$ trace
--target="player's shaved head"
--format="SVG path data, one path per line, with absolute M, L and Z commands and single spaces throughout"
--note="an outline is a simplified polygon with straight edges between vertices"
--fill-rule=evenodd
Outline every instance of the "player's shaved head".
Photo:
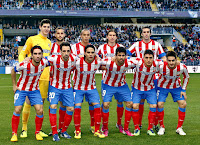
M 58 30 L 63 30 L 65 33 L 65 29 L 61 27 L 57 27 L 55 30 L 55 34 Z

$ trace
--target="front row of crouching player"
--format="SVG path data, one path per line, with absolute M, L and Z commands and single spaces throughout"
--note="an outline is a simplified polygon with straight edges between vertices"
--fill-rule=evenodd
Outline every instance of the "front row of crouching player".
M 125 112 L 124 127 L 122 133 L 131 136 L 136 136 L 140 135 L 139 118 L 139 113 L 138 111 L 141 98 L 144 96 L 149 104 L 150 109 L 148 117 L 148 125 L 147 134 L 152 136 L 156 135 L 153 130 L 153 126 L 155 121 L 156 109 L 158 110 L 158 118 L 160 125 L 158 135 L 162 135 L 165 133 L 164 118 L 164 103 L 170 91 L 172 95 L 174 102 L 178 102 L 179 107 L 178 114 L 179 118 L 176 133 L 182 135 L 186 135 L 182 128 L 182 125 L 185 117 L 186 103 L 186 89 L 189 78 L 187 67 L 183 64 L 177 61 L 177 57 L 175 52 L 171 51 L 167 52 L 167 63 L 160 60 L 154 60 L 153 50 L 145 50 L 143 58 L 126 58 L 126 49 L 123 47 L 117 47 L 114 58 L 99 59 L 95 52 L 95 48 L 92 44 L 85 47 L 85 56 L 80 58 L 73 54 L 71 54 L 71 47 L 69 43 L 63 42 L 60 46 L 60 50 L 61 54 L 50 56 L 46 58 L 43 58 L 43 49 L 39 46 L 34 46 L 31 50 L 31 58 L 27 61 L 23 61 L 12 69 L 11 74 L 13 84 L 14 98 L 14 103 L 15 109 L 12 118 L 12 136 L 11 141 L 17 141 L 17 130 L 19 124 L 21 109 L 27 95 L 31 103 L 35 108 L 36 112 L 36 116 L 35 120 L 36 128 L 35 134 L 36 140 L 43 140 L 43 139 L 39 132 L 42 126 L 43 118 L 43 104 L 38 85 L 39 78 L 44 68 L 48 66 L 52 67 L 51 71 L 48 98 L 49 103 L 50 101 L 49 112 L 49 116 L 53 137 L 53 141 L 58 141 L 60 140 L 57 129 L 57 114 L 56 116 L 58 100 L 62 102 L 63 106 L 66 106 L 66 111 L 64 119 L 64 123 L 60 132 L 60 136 L 69 139 L 72 137 L 66 131 L 71 122 L 73 113 L 74 111 L 74 116 L 75 134 L 74 138 L 79 139 L 81 138 L 81 106 L 84 99 L 94 106 L 94 117 L 95 125 L 94 136 L 101 138 L 107 137 L 108 135 L 109 105 L 112 100 L 113 94 L 118 102 L 125 102 L 126 106 Z M 102 101 L 103 99 L 102 112 L 100 109 L 100 98 L 96 87 L 95 78 L 95 74 L 98 69 L 102 69 L 105 71 L 102 81 Z M 135 68 L 135 72 L 132 84 L 132 90 L 130 91 L 125 77 L 126 70 Z M 158 82 L 159 91 L 158 100 L 154 84 L 153 77 L 157 73 L 161 73 Z M 134 133 L 131 133 L 128 128 L 131 117 L 133 120 L 135 128 Z M 22 72 L 18 81 L 16 85 L 16 72 Z M 183 85 L 181 88 L 181 82 L 180 75 L 183 74 Z M 71 84 L 71 74 L 73 74 L 73 90 Z M 102 127 L 100 130 L 101 118 L 102 117 Z

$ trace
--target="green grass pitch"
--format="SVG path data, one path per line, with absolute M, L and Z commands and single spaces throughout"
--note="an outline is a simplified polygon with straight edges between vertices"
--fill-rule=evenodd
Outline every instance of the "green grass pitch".
M 114 99 L 110 106 L 109 131 L 109 135 L 107 138 L 101 139 L 94 137 L 92 133 L 91 134 L 89 130 L 90 118 L 89 120 L 88 104 L 84 101 L 82 108 L 82 119 L 81 123 L 82 129 L 82 137 L 79 141 L 73 138 L 69 140 L 61 138 L 60 142 L 53 142 L 51 137 L 46 138 L 42 141 L 36 141 L 34 136 L 35 128 L 34 119 L 35 121 L 35 111 L 33 107 L 32 107 L 28 125 L 28 138 L 23 139 L 19 137 L 21 130 L 22 125 L 20 120 L 18 131 L 18 142 L 14 143 L 10 142 L 11 134 L 11 119 L 13 112 L 14 108 L 13 101 L 13 93 L 12 88 L 11 79 L 10 75 L 0 75 L 0 117 L 1 115 L 0 124 L 0 145 L 18 144 L 19 145 L 32 145 L 41 144 L 46 145 L 65 144 L 76 145 L 74 144 L 89 145 L 122 145 L 129 144 L 127 145 L 146 144 L 151 144 L 155 145 L 164 144 L 184 144 L 182 145 L 190 144 L 195 145 L 200 143 L 199 134 L 200 136 L 200 104 L 200 74 L 190 74 L 190 80 L 187 89 L 187 94 L 188 98 L 187 101 L 186 118 L 183 127 L 184 131 L 188 134 L 185 136 L 180 136 L 175 133 L 178 117 L 178 106 L 176 102 L 175 104 L 170 96 L 168 97 L 165 106 L 165 118 L 164 120 L 166 128 L 166 132 L 164 136 L 159 136 L 151 137 L 146 134 L 147 128 L 147 120 L 148 112 L 149 108 L 147 103 L 145 103 L 145 109 L 143 119 L 143 127 L 141 131 L 141 135 L 137 137 L 130 137 L 122 134 L 116 129 L 115 125 L 117 120 L 116 113 L 116 102 Z M 47 133 L 49 133 L 51 128 L 50 126 L 48 114 L 48 107 L 49 103 L 45 100 L 44 111 L 44 115 L 43 130 Z M 100 85 L 101 79 L 101 75 L 96 75 L 96 81 L 98 90 L 100 95 L 101 86 Z M 74 135 L 74 125 L 73 121 L 68 129 L 68 133 L 73 137 Z M 133 76 L 131 74 L 127 74 L 127 81 L 130 87 Z M 129 127 L 132 133 L 134 129 L 132 119 Z

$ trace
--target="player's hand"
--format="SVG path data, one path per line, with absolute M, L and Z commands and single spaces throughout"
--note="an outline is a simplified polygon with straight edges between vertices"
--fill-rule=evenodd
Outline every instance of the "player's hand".
M 106 66 L 100 66 L 100 68 L 98 69 L 102 70 L 106 70 Z
M 17 86 L 13 86 L 13 91 L 15 94 L 16 90 L 20 90 Z
M 115 55 L 114 57 L 111 58 L 112 61 L 115 61 L 116 59 Z
M 84 57 L 84 55 L 79 55 L 79 58 Z
M 181 94 L 181 99 L 183 95 L 186 102 L 187 99 L 186 92 L 181 92 L 180 96 Z
M 30 57 L 26 57 L 23 61 L 26 63 L 28 63 L 30 61 Z

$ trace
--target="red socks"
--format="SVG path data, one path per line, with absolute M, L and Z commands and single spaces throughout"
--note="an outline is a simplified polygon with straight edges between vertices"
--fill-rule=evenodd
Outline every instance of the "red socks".
M 36 129 L 35 134 L 39 133 L 39 132 L 41 129 L 43 121 L 43 117 L 44 119 L 43 115 L 36 115 L 35 120 Z
M 62 129 L 62 133 L 66 131 L 71 122 L 73 113 L 72 111 L 67 111 L 66 115 L 65 113 L 64 123 Z M 80 124 L 80 123 L 79 122 L 79 124 Z
M 182 126 L 185 118 L 185 114 L 186 108 L 180 108 L 179 106 L 178 115 L 178 122 L 177 129 Z
M 108 130 L 108 126 L 109 114 L 109 109 L 105 109 L 103 108 L 102 110 L 103 114 L 102 112 L 103 120 L 103 128 L 106 130 Z
M 140 117 L 139 110 L 137 109 L 133 109 L 132 114 L 133 121 L 135 128 L 135 129 L 139 129 L 140 131 L 139 124 L 139 115 Z
M 100 130 L 101 118 L 101 114 L 100 105 L 98 104 L 96 105 L 94 105 L 94 113 L 95 127 L 95 132 L 99 131 Z
M 156 116 L 156 108 L 150 108 L 149 115 L 148 115 L 148 130 L 152 129 L 155 122 L 155 116 Z M 154 111 L 154 109 L 155 109 L 155 112 L 151 112 Z M 152 111 L 151 110 L 152 110 Z
M 66 110 L 66 108 L 60 107 L 59 112 L 59 125 L 58 129 L 62 129 L 63 123 L 64 125 L 64 121 Z
M 95 122 L 94 117 L 94 106 L 89 106 L 89 110 L 91 123 L 90 126 L 94 126 L 95 123 L 93 122 Z
M 74 115 L 74 120 L 75 130 L 80 132 L 80 128 L 81 116 L 81 106 L 75 106 Z
M 142 120 L 144 109 L 144 102 L 142 103 L 140 103 L 139 108 L 139 125 L 142 125 Z
M 123 104 L 119 105 L 121 104 L 117 104 L 117 124 L 120 125 L 121 125 L 121 122 L 124 110 Z
M 12 134 L 15 134 L 13 133 L 17 134 L 18 127 L 20 119 L 20 114 L 13 113 L 12 120 Z
M 128 130 L 129 124 L 131 119 L 132 113 L 132 108 L 127 108 L 126 106 L 125 115 L 124 128 L 124 130 Z

